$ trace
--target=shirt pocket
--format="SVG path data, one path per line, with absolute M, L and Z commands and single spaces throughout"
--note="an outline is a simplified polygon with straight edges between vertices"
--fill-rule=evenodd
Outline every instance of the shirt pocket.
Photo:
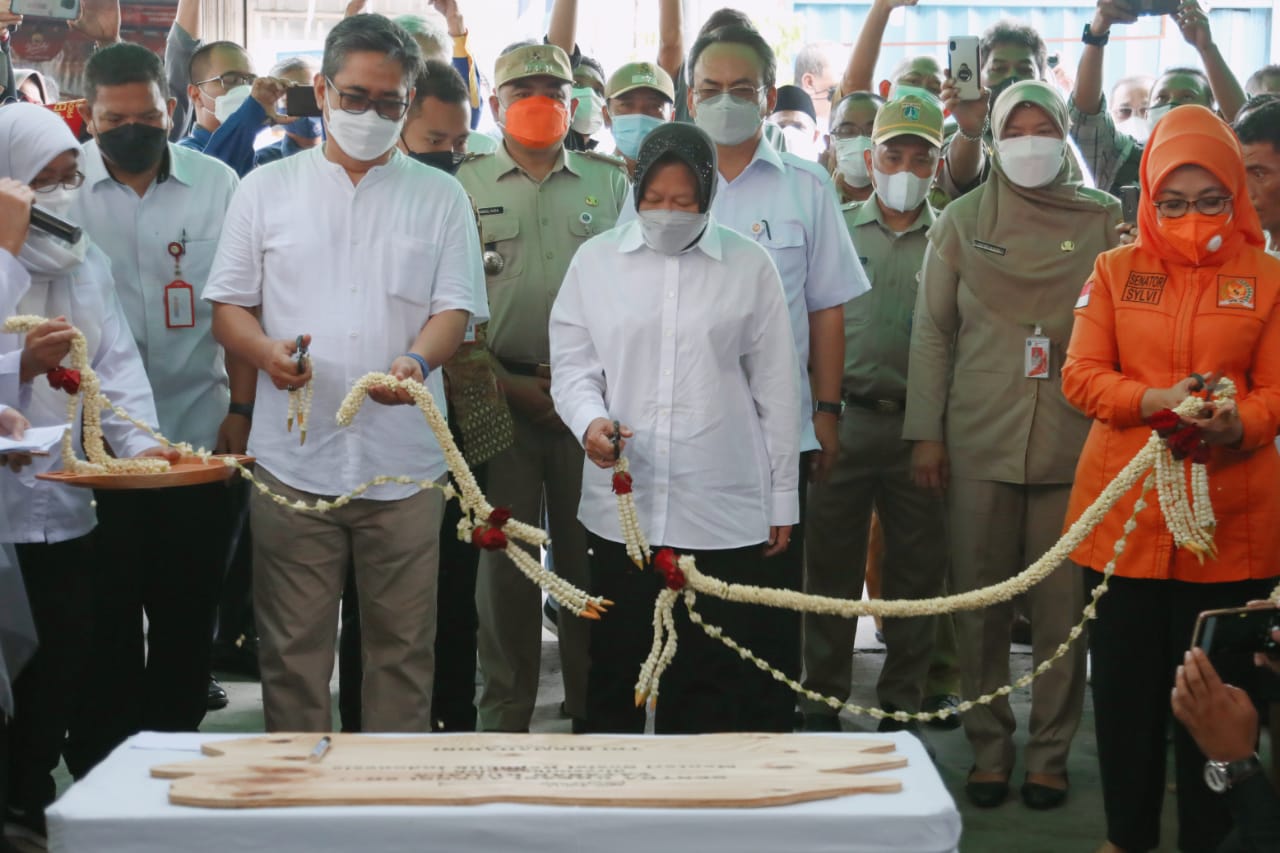
M 387 283 L 388 293 L 395 299 L 413 306 L 424 308 L 430 305 L 438 258 L 438 249 L 433 243 L 406 235 L 394 233 L 390 234 L 391 254 L 384 257 L 391 262 L 384 271 L 384 279 Z
M 204 239 L 189 239 L 184 242 L 184 253 L 180 259 L 181 275 L 176 276 L 192 285 L 196 292 L 196 299 L 200 297 L 211 269 L 218 245 L 218 237 Z
M 804 229 L 801 223 L 793 221 L 782 221 L 765 224 L 762 221 L 760 230 L 756 235 L 757 241 L 767 249 L 777 268 L 785 288 L 789 289 L 798 283 L 803 284 L 807 275 L 807 249 Z
M 523 273 L 524 259 L 519 245 L 520 223 L 516 216 L 482 215 L 480 219 L 482 248 L 486 281 L 490 285 L 511 281 L 519 277 Z
M 585 210 L 578 213 L 571 214 L 568 219 L 569 231 L 576 238 L 579 245 L 592 237 L 609 230 L 614 227 L 617 217 L 609 216 L 597 210 Z

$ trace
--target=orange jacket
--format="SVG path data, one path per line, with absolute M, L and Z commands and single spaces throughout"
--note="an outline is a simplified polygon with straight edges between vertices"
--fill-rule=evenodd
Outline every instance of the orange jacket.
M 1116 567 L 1117 576 L 1203 582 L 1224 582 L 1280 575 L 1280 457 L 1274 443 L 1280 419 L 1280 263 L 1253 246 L 1243 246 L 1238 255 L 1221 267 L 1191 267 L 1164 260 L 1136 245 L 1101 254 L 1081 299 L 1063 373 L 1063 395 L 1095 420 L 1079 461 L 1066 522 L 1071 525 L 1148 440 L 1151 431 L 1143 422 L 1139 405 L 1146 389 L 1170 387 L 1193 373 L 1222 372 L 1236 383 L 1244 436 L 1239 450 L 1214 447 L 1208 469 L 1219 556 L 1202 564 L 1187 550 L 1175 550 L 1153 491 Z M 1102 571 L 1137 499 L 1135 487 L 1071 556 L 1074 561 Z
M 1148 388 L 1167 388 L 1193 374 L 1223 373 L 1235 382 L 1243 436 L 1238 449 L 1214 447 L 1208 465 L 1210 495 L 1217 522 L 1215 537 L 1219 557 L 1201 563 L 1186 549 L 1176 551 L 1153 491 L 1115 568 L 1118 576 L 1198 582 L 1226 582 L 1280 576 L 1280 459 L 1274 443 L 1280 421 L 1280 262 L 1264 253 L 1261 226 L 1248 197 L 1241 147 L 1229 127 L 1206 108 L 1188 105 L 1171 111 L 1157 125 L 1144 152 L 1141 167 L 1142 198 L 1137 244 L 1101 254 L 1078 302 L 1073 333 L 1062 375 L 1064 397 L 1095 420 L 1078 464 L 1067 520 L 1071 525 L 1148 440 L 1151 430 L 1143 423 L 1140 403 Z M 1234 198 L 1233 210 L 1218 238 L 1204 244 L 1213 251 L 1196 263 L 1167 237 L 1153 203 L 1166 179 L 1185 165 L 1208 170 Z M 1131 513 L 1139 490 L 1134 487 L 1072 555 L 1074 561 L 1101 571 L 1113 556 L 1113 547 Z

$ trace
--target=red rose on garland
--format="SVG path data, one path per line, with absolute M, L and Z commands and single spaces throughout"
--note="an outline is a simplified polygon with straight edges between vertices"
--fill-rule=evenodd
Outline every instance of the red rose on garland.
M 1169 448 L 1175 460 L 1181 460 L 1193 454 L 1202 444 L 1202 437 L 1201 430 L 1197 427 L 1187 427 L 1179 430 L 1167 438 Z
M 62 390 L 69 394 L 76 394 L 80 386 L 81 375 L 79 370 L 61 367 L 57 367 L 48 371 L 46 376 L 49 383 L 54 390 Z
M 1205 465 L 1210 461 L 1211 453 L 1210 447 L 1202 442 L 1191 452 L 1190 457 L 1193 463 Z
M 620 473 L 613 473 L 612 484 L 613 492 L 617 495 L 624 495 L 632 493 L 632 476 L 628 473 Z
M 1146 420 L 1147 424 L 1163 438 L 1167 438 L 1182 425 L 1181 419 L 1172 410 L 1163 409 L 1154 413 Z
M 685 587 L 687 580 L 683 572 L 679 567 L 675 552 L 669 548 L 663 548 L 656 553 L 653 560 L 655 568 L 664 578 L 668 588 L 677 591 Z
M 511 509 L 504 507 L 497 507 L 492 510 L 484 524 L 477 525 L 472 532 L 471 540 L 473 545 L 484 550 L 498 551 L 507 548 L 508 541 L 502 528 L 512 517 Z

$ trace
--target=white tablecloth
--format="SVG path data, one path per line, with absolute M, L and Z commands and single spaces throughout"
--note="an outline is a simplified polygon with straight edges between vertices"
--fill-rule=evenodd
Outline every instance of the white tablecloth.
M 310 807 L 221 810 L 174 806 L 167 803 L 168 781 L 149 777 L 151 766 L 197 758 L 201 743 L 247 735 L 143 733 L 128 740 L 48 810 L 49 849 L 58 853 L 191 853 L 263 850 L 275 853 L 388 853 L 392 851 L 597 853 L 669 853 L 696 849 L 701 853 L 883 853 L 945 853 L 957 849 L 961 831 L 960 815 L 920 743 L 910 735 L 844 735 L 849 738 L 894 739 L 909 767 L 875 774 L 900 778 L 904 789 L 899 794 L 865 794 L 788 806 L 752 809 L 627 809 L 496 804 L 462 807 Z

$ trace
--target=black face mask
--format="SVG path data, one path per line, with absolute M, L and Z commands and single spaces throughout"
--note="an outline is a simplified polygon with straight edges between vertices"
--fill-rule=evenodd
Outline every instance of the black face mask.
M 430 167 L 438 169 L 452 175 L 456 173 L 465 155 L 450 151 L 442 151 L 418 153 L 419 152 L 407 151 L 408 156 L 420 163 Z
M 1002 93 L 1009 88 L 1024 79 L 1033 79 L 1031 78 L 1020 78 L 1016 74 L 1007 78 L 994 86 L 990 88 L 989 109 L 993 111 L 996 102 Z
M 167 129 L 160 127 L 136 123 L 130 123 L 98 134 L 97 143 L 105 158 L 124 172 L 130 174 L 142 174 L 157 165 L 167 149 Z

